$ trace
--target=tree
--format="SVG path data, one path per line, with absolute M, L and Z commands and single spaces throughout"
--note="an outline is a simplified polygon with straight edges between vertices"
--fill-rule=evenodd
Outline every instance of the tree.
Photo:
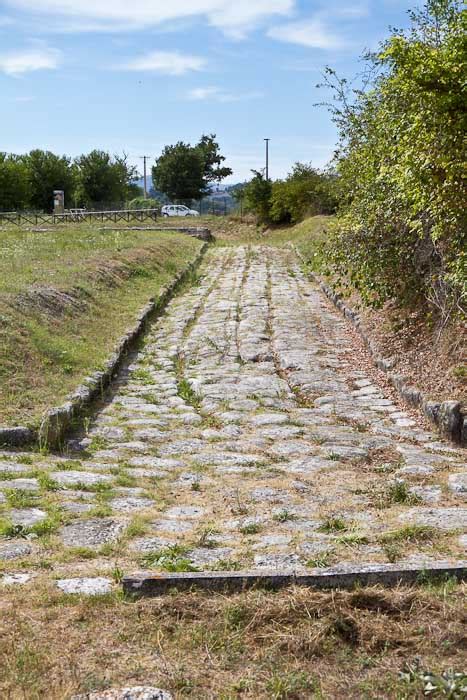
M 243 214 L 246 190 L 246 183 L 238 183 L 234 185 L 227 188 L 229 193 L 236 202 L 239 209 L 242 214 Z
M 162 154 L 157 160 L 152 170 L 153 181 L 156 187 L 173 201 L 180 203 L 190 204 L 192 200 L 201 199 L 209 190 L 211 182 L 220 181 L 233 173 L 231 169 L 222 165 L 226 158 L 220 154 L 219 145 L 215 140 L 215 134 L 210 135 L 203 135 L 196 146 L 181 142 L 171 146 L 166 146 Z
M 53 211 L 53 190 L 64 190 L 66 201 L 73 201 L 74 187 L 74 179 L 70 159 L 65 156 L 59 156 L 49 151 L 34 149 L 24 158 L 27 168 L 30 193 L 30 203 L 32 207 L 45 211 Z
M 165 147 L 162 154 L 157 160 L 152 169 L 152 178 L 155 186 L 170 198 L 173 202 L 190 204 L 192 199 L 199 199 L 206 193 L 205 166 L 205 158 L 199 148 L 195 148 L 181 141 L 174 145 Z
M 232 169 L 221 165 L 227 159 L 220 154 L 219 145 L 215 140 L 217 135 L 211 134 L 202 136 L 197 146 L 201 153 L 204 161 L 204 179 L 207 185 L 212 182 L 218 182 L 233 174 Z
M 0 152 L 0 210 L 7 211 L 19 210 L 23 209 L 28 205 L 30 193 L 27 166 L 23 157 Z
M 144 198 L 144 189 L 135 182 L 130 182 L 127 186 L 126 196 L 128 200 L 139 198 Z
M 113 158 L 109 153 L 94 149 L 91 153 L 81 156 L 75 160 L 76 184 L 76 199 L 80 204 L 91 205 L 95 203 L 106 204 L 120 204 L 126 201 L 128 194 L 132 195 L 132 184 L 136 176 L 136 168 L 128 164 L 126 155 L 120 156 L 116 154 Z
M 272 192 L 272 184 L 270 180 L 265 179 L 262 173 L 252 170 L 254 176 L 251 181 L 246 184 L 244 189 L 246 209 L 256 214 L 258 223 L 268 223 L 270 220 L 271 198 Z

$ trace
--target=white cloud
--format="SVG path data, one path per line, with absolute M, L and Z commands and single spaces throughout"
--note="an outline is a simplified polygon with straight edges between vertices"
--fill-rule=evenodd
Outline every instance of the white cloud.
M 258 92 L 242 93 L 236 94 L 224 91 L 218 87 L 212 86 L 205 87 L 201 87 L 192 89 L 187 93 L 187 99 L 195 101 L 202 101 L 211 100 L 223 103 L 243 101 L 245 100 L 256 99 L 263 97 L 263 93 Z
M 317 17 L 311 19 L 298 22 L 289 23 L 269 29 L 268 36 L 274 39 L 285 42 L 292 43 L 311 48 L 330 50 L 342 49 L 348 46 L 348 42 L 341 36 L 331 30 L 324 21 Z
M 218 2 L 219 7 L 214 9 L 209 13 L 208 17 L 212 25 L 220 28 L 230 35 L 234 38 L 242 38 L 259 22 L 275 15 L 286 15 L 291 14 L 295 6 L 295 0 L 227 0 L 227 2 Z
M 188 92 L 188 99 L 197 101 L 201 101 L 217 97 L 219 93 L 219 88 L 215 87 L 203 87 L 199 88 L 194 88 Z
M 355 19 L 365 18 L 370 15 L 370 10 L 368 0 L 364 0 L 360 2 L 355 2 L 351 5 L 344 6 L 340 5 L 329 7 L 327 9 L 329 16 L 339 16 L 344 18 Z
M 27 49 L 0 54 L 0 71 L 7 75 L 16 77 L 29 72 L 48 69 L 52 70 L 57 68 L 61 61 L 61 52 L 55 49 L 40 44 Z
M 207 63 L 206 59 L 197 56 L 182 54 L 176 51 L 153 51 L 143 56 L 133 59 L 118 67 L 132 71 L 139 71 L 158 72 L 166 75 L 179 76 L 191 71 L 199 71 L 203 69 Z
M 123 30 L 153 26 L 166 22 L 192 17 L 204 17 L 211 24 L 232 35 L 240 37 L 260 22 L 275 15 L 287 15 L 294 11 L 296 0 L 173 0 L 169 2 L 161 0 L 79 0 L 6 0 L 6 4 L 17 9 L 29 11 L 35 14 L 44 14 L 50 16 L 55 22 L 66 19 L 69 25 L 79 31 L 90 31 L 97 30 L 104 31 Z

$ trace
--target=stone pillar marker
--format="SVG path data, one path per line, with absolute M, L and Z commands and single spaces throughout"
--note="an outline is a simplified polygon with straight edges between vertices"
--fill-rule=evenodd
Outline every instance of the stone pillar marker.
M 56 214 L 63 214 L 64 212 L 64 191 L 60 190 L 54 190 L 54 209 L 53 213 Z

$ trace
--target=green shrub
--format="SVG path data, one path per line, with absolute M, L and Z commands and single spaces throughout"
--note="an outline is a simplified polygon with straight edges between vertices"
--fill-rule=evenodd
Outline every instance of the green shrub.
M 160 209 L 161 204 L 158 199 L 139 197 L 135 197 L 137 198 L 132 199 L 128 204 L 129 209 Z
M 332 108 L 340 133 L 340 147 L 337 160 L 340 182 L 342 214 L 326 248 L 331 270 L 339 276 L 342 283 L 357 287 L 368 304 L 378 306 L 393 298 L 402 306 L 426 304 L 444 317 L 458 309 L 467 292 L 466 220 L 464 203 L 466 199 L 465 182 L 462 177 L 465 159 L 464 135 L 465 127 L 465 107 L 462 89 L 465 83 L 466 18 L 460 0 L 428 0 L 423 10 L 411 13 L 412 27 L 406 32 L 395 31 L 376 54 L 368 56 L 369 68 L 375 76 L 369 88 L 363 91 L 350 92 L 346 80 L 340 80 L 332 69 L 327 69 L 326 84 L 334 90 L 339 106 Z
M 296 163 L 293 167 L 292 171 L 285 180 L 280 180 L 273 183 L 272 187 L 270 217 L 274 223 L 296 223 L 308 216 L 313 216 L 321 214 L 331 214 L 335 212 L 337 205 L 337 199 L 334 191 L 336 178 L 335 174 L 329 173 L 320 173 L 310 165 Z

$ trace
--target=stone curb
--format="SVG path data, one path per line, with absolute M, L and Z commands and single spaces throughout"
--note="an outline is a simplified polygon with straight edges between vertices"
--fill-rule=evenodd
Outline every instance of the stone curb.
M 159 227 L 152 226 L 150 227 L 100 227 L 98 231 L 155 231 L 160 232 L 162 231 L 183 233 L 207 242 L 213 242 L 215 239 L 210 230 L 205 227 Z
M 111 382 L 123 361 L 142 335 L 148 322 L 155 316 L 162 312 L 179 287 L 191 272 L 199 266 L 208 247 L 206 241 L 195 259 L 186 266 L 166 287 L 162 289 L 157 299 L 151 300 L 142 310 L 137 318 L 136 324 L 120 339 L 115 348 L 104 364 L 104 369 L 93 373 L 69 396 L 67 401 L 61 405 L 46 412 L 39 425 L 33 428 L 17 427 L 0 427 L 0 447 L 21 447 L 37 443 L 51 447 L 59 446 L 65 434 L 73 427 L 77 426 L 87 410 L 101 395 Z
M 436 425 L 442 436 L 462 445 L 467 445 L 467 414 L 464 406 L 460 401 L 452 400 L 441 402 L 427 400 L 421 391 L 407 383 L 403 375 L 391 372 L 394 363 L 391 359 L 386 359 L 379 355 L 376 345 L 368 336 L 362 327 L 360 315 L 344 303 L 340 295 L 332 290 L 315 272 L 307 272 L 324 293 L 342 313 L 345 318 L 349 320 L 361 336 L 371 355 L 376 366 L 387 374 L 388 379 L 406 403 L 421 410 L 427 419 Z M 306 266 L 306 261 L 298 250 L 294 246 L 297 256 Z
M 454 578 L 460 581 L 467 580 L 467 561 L 459 561 L 455 565 L 444 562 L 432 564 L 425 567 L 419 565 L 379 564 L 362 565 L 354 567 L 350 565 L 344 568 L 313 569 L 305 573 L 268 571 L 219 572 L 152 574 L 143 572 L 125 576 L 122 582 L 124 593 L 148 597 L 163 595 L 174 589 L 181 591 L 196 589 L 221 592 L 239 592 L 253 588 L 263 588 L 275 590 L 295 585 L 319 589 L 351 589 L 357 586 L 370 586 L 374 585 L 395 586 L 399 584 L 408 584 L 447 578 Z

